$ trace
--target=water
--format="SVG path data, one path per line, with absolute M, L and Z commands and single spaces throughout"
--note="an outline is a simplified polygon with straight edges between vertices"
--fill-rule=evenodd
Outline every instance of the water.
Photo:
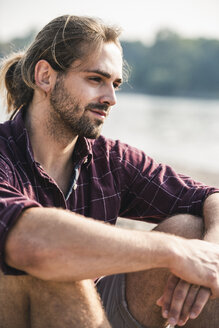
M 129 144 L 137 147 L 143 150 L 158 161 L 173 165 L 173 163 L 181 167 L 189 167 L 196 170 L 201 170 L 210 171 L 214 173 L 219 173 L 219 100 L 211 100 L 161 97 L 153 96 L 130 94 L 118 94 L 118 104 L 112 110 L 110 116 L 103 129 L 103 134 L 114 139 L 119 139 Z

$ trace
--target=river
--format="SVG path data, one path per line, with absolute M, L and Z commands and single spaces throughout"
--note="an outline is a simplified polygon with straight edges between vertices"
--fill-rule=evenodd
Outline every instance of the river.
M 111 113 L 103 129 L 103 134 L 114 139 L 119 139 L 143 150 L 149 155 L 154 158 L 159 162 L 163 162 L 190 171 L 204 171 L 219 175 L 219 100 L 164 97 L 153 96 L 134 94 L 128 94 L 118 93 L 118 101 L 116 106 L 111 111 Z

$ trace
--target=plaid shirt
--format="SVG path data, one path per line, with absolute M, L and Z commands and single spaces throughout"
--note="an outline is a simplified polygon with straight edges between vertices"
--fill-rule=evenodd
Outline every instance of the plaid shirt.
M 205 198 L 217 189 L 210 188 L 187 177 L 175 173 L 170 167 L 159 164 L 139 150 L 117 141 L 107 139 L 102 136 L 95 140 L 91 140 L 83 138 L 78 139 L 72 158 L 73 165 L 72 178 L 69 184 L 69 191 L 65 196 L 56 183 L 34 159 L 33 154 L 27 132 L 24 126 L 23 116 L 26 110 L 22 109 L 13 120 L 0 125 L 0 262 L 3 272 L 11 274 L 19 274 L 19 271 L 8 267 L 4 264 L 4 243 L 8 231 L 16 221 L 23 210 L 30 207 L 54 207 L 67 209 L 95 219 L 115 224 L 118 216 L 158 223 L 165 218 L 176 213 L 191 213 L 197 215 L 202 215 L 202 205 Z

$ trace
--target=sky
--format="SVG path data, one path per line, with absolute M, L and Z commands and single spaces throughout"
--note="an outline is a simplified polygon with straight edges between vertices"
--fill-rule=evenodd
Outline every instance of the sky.
M 60 15 L 67 14 L 84 15 L 100 17 L 106 22 L 112 24 L 116 24 L 122 27 L 123 32 L 122 39 L 129 40 L 140 40 L 146 43 L 152 42 L 157 31 L 163 28 L 169 28 L 186 37 L 206 37 L 219 39 L 219 0 L 185 0 L 181 1 L 175 0 L 123 0 L 76 0 L 18 0 L 0 0 L 0 41 L 7 41 L 14 37 L 21 37 L 28 33 L 31 29 L 40 29 L 52 19 Z

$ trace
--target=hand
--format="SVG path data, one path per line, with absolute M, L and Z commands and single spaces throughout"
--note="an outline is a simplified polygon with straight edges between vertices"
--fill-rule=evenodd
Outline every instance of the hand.
M 199 285 L 210 288 L 212 294 L 212 298 L 216 298 L 219 297 L 219 245 L 205 241 L 193 239 L 194 240 L 182 239 L 177 238 L 174 246 L 175 256 L 170 259 L 169 268 L 172 274 L 192 284 Z
M 168 319 L 169 324 L 174 325 L 183 326 L 190 319 L 196 319 L 203 309 L 207 302 L 211 294 L 210 290 L 204 287 L 200 287 L 195 285 L 192 285 L 183 280 L 182 280 L 171 274 L 168 279 L 167 284 L 165 288 L 164 293 L 156 303 L 162 308 L 162 314 L 164 318 Z

